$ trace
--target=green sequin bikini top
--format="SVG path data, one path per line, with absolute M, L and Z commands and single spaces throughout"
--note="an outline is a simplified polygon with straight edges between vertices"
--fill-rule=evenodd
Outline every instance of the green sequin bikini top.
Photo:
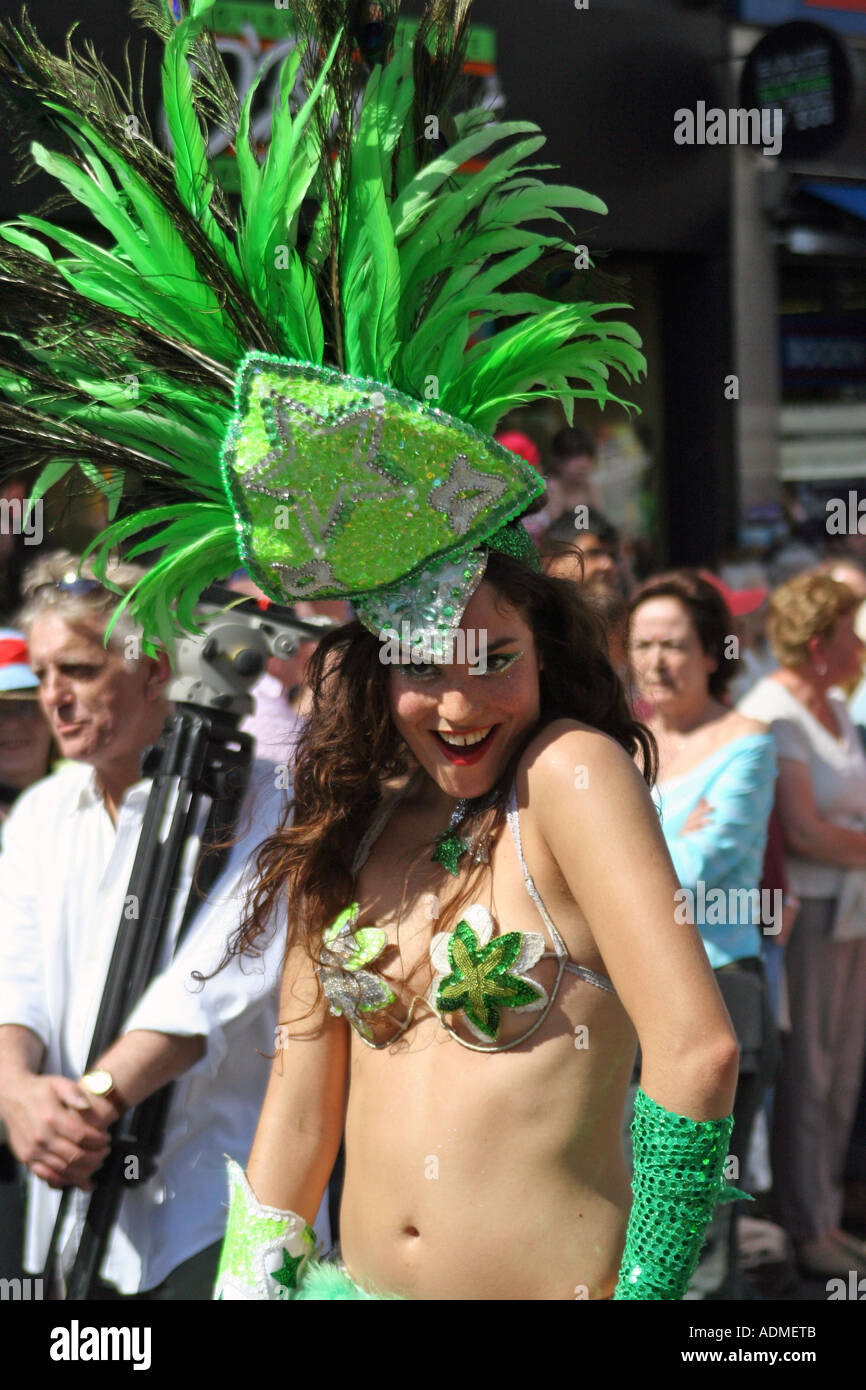
M 429 948 L 434 975 L 426 1000 L 450 1035 L 463 1046 L 478 1051 L 501 1051 L 520 1045 L 542 1025 L 553 1004 L 566 970 L 588 983 L 615 995 L 610 979 L 572 961 L 530 875 L 522 849 L 516 788 L 512 785 L 507 804 L 507 822 L 517 851 L 525 886 L 553 942 L 549 951 L 541 933 L 513 931 L 499 935 L 490 912 L 478 902 L 465 908 L 454 931 L 435 934 Z M 360 908 L 355 902 L 345 909 L 324 934 L 317 972 L 333 1015 L 345 1016 L 364 1043 L 375 1048 L 389 1047 L 411 1022 L 415 1003 L 392 1037 L 378 1043 L 368 1021 L 369 1015 L 387 1010 L 397 999 L 383 977 L 369 969 L 387 946 L 387 932 L 379 926 L 356 926 Z M 357 874 L 399 800 L 399 796 L 378 813 L 362 840 L 352 870 Z M 534 1016 L 526 1032 L 504 1044 L 497 1041 L 503 1008 Z M 542 959 L 557 960 L 556 980 L 549 992 L 527 974 Z M 446 1016 L 460 1015 L 478 1043 L 463 1039 L 446 1020 Z

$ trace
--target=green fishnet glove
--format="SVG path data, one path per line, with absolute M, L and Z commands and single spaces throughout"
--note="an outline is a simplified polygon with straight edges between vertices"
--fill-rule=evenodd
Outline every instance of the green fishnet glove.
M 308 1260 L 315 1249 L 316 1237 L 311 1227 L 299 1215 L 259 1204 L 243 1171 L 236 1162 L 228 1160 L 230 1202 L 227 1226 L 217 1274 L 214 1298 L 220 1300 L 285 1300 L 293 1298 Z
M 696 1121 L 667 1111 L 638 1088 L 632 1125 L 634 1157 L 633 1202 L 614 1300 L 681 1300 L 696 1268 L 705 1233 L 716 1204 L 751 1198 L 736 1188 L 725 1184 L 723 1174 L 733 1123 L 732 1115 L 717 1121 Z

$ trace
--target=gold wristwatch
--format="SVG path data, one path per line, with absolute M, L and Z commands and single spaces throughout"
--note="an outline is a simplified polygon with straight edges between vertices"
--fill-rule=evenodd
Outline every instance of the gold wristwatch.
M 80 1079 L 79 1084 L 94 1096 L 110 1101 L 117 1109 L 120 1114 L 127 1107 L 118 1091 L 111 1073 L 104 1069 L 97 1069 L 84 1074 Z

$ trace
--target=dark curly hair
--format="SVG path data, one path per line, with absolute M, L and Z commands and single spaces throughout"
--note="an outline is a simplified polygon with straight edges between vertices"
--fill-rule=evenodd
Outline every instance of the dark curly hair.
M 318 954 L 322 934 L 355 894 L 352 865 L 361 838 L 382 797 L 385 784 L 407 774 L 417 765 L 390 717 L 387 668 L 380 659 L 380 639 L 355 620 L 324 636 L 306 669 L 313 704 L 296 746 L 293 799 L 279 828 L 259 847 L 256 879 L 246 901 L 243 921 L 229 945 L 228 955 L 259 955 L 277 907 L 288 911 L 287 951 L 302 940 L 313 957 Z M 491 833 L 498 833 L 504 823 L 506 794 L 521 754 L 541 728 L 561 717 L 579 720 L 613 737 L 632 757 L 640 753 L 644 777 L 651 784 L 656 770 L 656 748 L 650 732 L 632 717 L 622 685 L 605 654 L 603 627 L 571 582 L 549 577 L 506 555 L 491 552 L 485 576 L 505 602 L 517 609 L 531 628 L 540 661 L 540 718 L 523 738 L 499 780 L 500 795 L 485 815 Z

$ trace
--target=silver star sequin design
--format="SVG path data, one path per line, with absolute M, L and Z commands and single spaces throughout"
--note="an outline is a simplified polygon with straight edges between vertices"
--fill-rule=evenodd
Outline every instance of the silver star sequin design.
M 307 491 L 285 483 L 287 472 L 296 462 L 299 441 L 295 432 L 300 431 L 303 444 L 320 437 L 352 432 L 355 436 L 352 460 L 363 468 L 374 468 L 377 477 L 392 481 L 375 462 L 380 446 L 384 420 L 384 397 L 379 392 L 371 396 L 369 406 L 338 413 L 330 417 L 322 415 L 306 404 L 272 390 L 260 403 L 263 414 L 269 414 L 280 443 L 250 469 L 245 477 L 245 485 L 250 491 L 262 493 L 275 499 L 293 502 Z M 382 488 L 377 484 L 377 496 Z
M 370 394 L 370 405 L 327 417 L 301 402 L 272 390 L 260 404 L 280 442 L 245 473 L 242 483 L 245 489 L 285 504 L 293 509 L 310 547 L 318 558 L 324 556 L 327 542 L 344 519 L 344 513 L 364 501 L 403 497 L 402 487 L 378 462 L 384 419 L 385 397 L 380 393 Z M 350 461 L 368 476 L 340 482 L 326 512 L 322 513 L 310 493 L 308 467 L 298 468 L 299 463 L 309 464 L 309 452 L 318 439 L 340 435 L 355 437 Z M 307 481 L 300 483 L 291 481 L 300 470 Z
M 291 598 L 302 598 L 311 593 L 317 593 L 322 589 L 329 586 L 336 586 L 336 580 L 330 563 L 324 560 L 313 560 L 301 566 L 291 566 L 278 562 L 271 562 L 268 567 L 279 575 L 281 591 Z
M 379 957 L 387 944 L 387 935 L 383 928 L 362 927 L 353 932 L 359 913 L 359 903 L 353 903 L 340 914 L 330 928 L 324 933 L 319 961 L 319 978 L 333 1015 L 346 1017 L 351 1026 L 366 1040 L 371 1041 L 374 1034 L 360 1012 L 368 1013 L 383 1009 L 395 1002 L 395 996 L 382 979 L 364 968 Z
M 497 501 L 506 488 L 506 482 L 501 478 L 472 469 L 465 454 L 457 454 L 453 461 L 447 479 L 433 488 L 428 495 L 431 506 L 446 515 L 456 535 L 464 535 L 469 529 L 476 514 Z

